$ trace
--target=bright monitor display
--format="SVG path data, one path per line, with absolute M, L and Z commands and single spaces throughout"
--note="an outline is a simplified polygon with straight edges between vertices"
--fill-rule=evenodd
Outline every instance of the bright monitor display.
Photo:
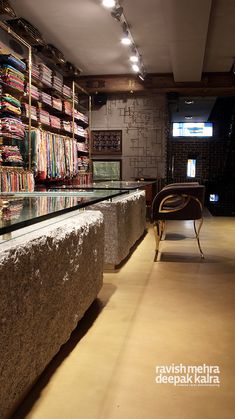
M 196 177 L 196 159 L 188 159 L 187 164 L 187 177 L 194 178 Z
M 212 137 L 213 135 L 213 126 L 211 122 L 174 122 L 173 125 L 173 137 Z

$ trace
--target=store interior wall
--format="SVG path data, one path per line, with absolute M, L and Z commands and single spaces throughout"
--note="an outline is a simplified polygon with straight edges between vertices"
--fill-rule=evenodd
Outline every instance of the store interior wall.
M 91 125 L 91 130 L 122 130 L 122 156 L 108 155 L 92 156 L 98 159 L 104 160 L 118 158 L 122 159 L 122 179 L 149 178 L 166 178 L 167 137 L 168 123 L 168 116 L 166 95 L 154 94 L 139 95 L 128 93 L 129 94 L 109 95 L 106 104 L 99 106 L 93 106 L 92 112 Z
M 167 182 L 177 182 L 198 181 L 206 186 L 206 203 L 213 215 L 235 215 L 235 123 L 235 97 L 220 97 L 217 100 L 209 119 L 213 124 L 213 137 L 209 138 L 173 138 L 170 131 L 167 144 Z M 188 159 L 196 159 L 196 174 L 195 178 L 191 179 L 187 177 L 187 163 Z M 210 201 L 210 194 L 217 195 L 217 202 Z

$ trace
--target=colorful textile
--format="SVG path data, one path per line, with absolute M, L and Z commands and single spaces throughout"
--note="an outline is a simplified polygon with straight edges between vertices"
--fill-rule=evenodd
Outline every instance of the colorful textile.
M 72 89 L 69 87 L 65 85 L 63 85 L 63 92 L 62 90 L 63 95 L 68 97 L 71 98 L 72 96 Z
M 12 54 L 0 54 L 0 63 L 8 64 L 9 65 L 19 70 L 20 71 L 25 71 L 26 69 L 26 64 L 21 60 Z
M 71 116 L 72 114 L 72 103 L 69 101 L 64 101 L 63 104 L 63 112 L 66 114 Z
M 45 179 L 61 179 L 75 176 L 78 172 L 77 144 L 76 141 L 70 138 L 38 129 L 36 129 L 31 132 L 31 139 L 33 154 L 32 153 L 33 168 L 36 177 L 42 180 Z
M 29 105 L 27 103 L 23 103 L 22 106 L 24 117 L 25 115 L 28 119 L 29 117 Z M 31 106 L 31 119 L 37 121 L 37 110 L 35 106 Z
M 75 109 L 74 112 L 74 118 L 83 122 L 88 125 L 88 117 L 82 113 Z
M 32 192 L 34 189 L 34 180 L 33 173 L 30 171 L 26 171 L 19 168 L 19 169 L 12 168 L 8 170 L 9 169 L 0 168 L 0 191 L 3 192 L 10 192 L 25 191 Z
M 56 110 L 62 111 L 63 108 L 62 101 L 61 99 L 52 97 L 52 104 L 53 108 L 58 109 Z
M 24 91 L 24 82 L 25 78 L 24 74 L 12 67 L 6 64 L 1 64 L 0 69 L 0 78 L 2 82 L 22 92 Z
M 39 77 L 42 82 L 46 85 L 50 87 L 52 87 L 52 70 L 44 64 L 42 63 L 40 63 L 38 67 L 39 67 Z
M 52 80 L 52 82 L 53 88 L 59 92 L 62 92 L 63 86 L 63 77 L 62 79 L 59 77 L 55 75 L 53 75 Z
M 25 133 L 25 129 L 24 125 L 20 119 L 13 117 L 3 117 L 5 118 L 0 118 L 0 136 L 2 135 L 9 138 L 22 139 L 24 138 Z
M 22 166 L 23 164 L 23 159 L 22 157 L 19 149 L 18 146 L 14 146 L 4 145 L 0 147 L 2 153 L 2 157 L 3 163 L 12 165 L 17 166 Z

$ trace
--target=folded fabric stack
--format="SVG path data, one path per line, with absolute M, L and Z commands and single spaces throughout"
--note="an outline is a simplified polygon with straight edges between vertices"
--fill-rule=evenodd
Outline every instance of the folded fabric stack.
M 71 116 L 72 114 L 72 103 L 68 101 L 64 101 L 63 104 L 63 109 L 64 113 Z
M 61 122 L 60 118 L 57 117 L 53 115 L 50 115 L 50 123 L 51 127 L 59 129 L 61 128 Z
M 75 104 L 78 104 L 78 96 L 76 93 L 74 96 L 74 100 Z
M 74 111 L 74 115 L 75 119 L 83 121 L 84 123 L 88 125 L 88 117 L 82 113 L 75 109 Z
M 63 121 L 65 120 L 61 121 L 61 129 L 62 129 L 68 132 L 72 132 L 71 122 L 69 121 Z
M 41 92 L 41 101 L 44 103 L 50 105 L 48 106 L 52 106 L 52 99 L 51 95 L 48 94 L 44 92 Z
M 31 95 L 33 99 L 39 100 L 40 98 L 40 92 L 38 88 L 36 86 L 32 85 L 31 86 Z M 26 90 L 27 96 L 29 93 L 29 85 L 27 82 Z
M 63 80 L 57 76 L 55 75 L 54 74 L 52 78 L 53 82 L 53 88 L 59 92 L 61 93 L 63 88 Z
M 64 96 L 66 96 L 70 98 L 71 98 L 72 94 L 72 92 L 71 88 L 65 85 L 63 85 L 63 91 L 62 91 Z
M 12 115 L 12 114 L 17 116 L 21 115 L 21 105 L 20 101 L 11 95 L 9 94 L 5 94 L 1 96 L 0 101 L 0 107 L 1 115 L 3 116 L 7 116 Z
M 89 158 L 85 156 L 83 156 L 78 158 L 78 170 L 81 171 L 88 171 L 89 167 Z
M 39 108 L 37 113 L 38 115 L 38 121 L 42 123 L 43 124 L 50 125 L 50 116 L 49 112 L 48 112 L 44 110 Z
M 88 152 L 88 144 L 84 142 L 77 142 L 77 150 L 81 152 Z
M 2 152 L 2 156 L 3 164 L 17 166 L 22 166 L 23 164 L 23 159 L 22 157 L 19 149 L 18 146 L 14 146 L 4 145 L 2 146 L 0 146 Z
M 16 57 L 12 54 L 0 54 L 0 63 L 3 64 L 7 64 L 15 69 L 19 70 L 20 72 L 24 72 L 26 69 L 26 65 L 23 61 Z
M 46 85 L 50 87 L 52 87 L 52 70 L 44 64 L 42 63 L 40 63 L 39 66 L 39 79 Z
M 40 74 L 39 67 L 37 64 L 33 63 L 32 64 L 32 77 L 36 79 L 39 79 L 40 78 Z
M 56 110 L 62 111 L 62 100 L 57 98 L 52 97 L 52 104 L 53 108 L 58 109 Z
M 21 140 L 24 139 L 25 132 L 25 128 L 24 125 L 20 119 L 13 117 L 5 117 L 0 119 L 0 137 L 1 135 L 8 138 L 17 139 Z
M 7 207 L 3 208 L 1 217 L 4 221 L 8 221 L 17 220 L 20 216 L 21 212 L 23 208 L 23 199 L 21 198 L 17 198 L 19 199 L 14 198 L 14 200 L 10 201 Z
M 25 77 L 23 73 L 8 64 L 1 64 L 0 69 L 0 78 L 2 82 L 22 92 L 24 91 L 24 83 Z
M 85 129 L 80 126 L 76 124 L 76 121 L 74 124 L 74 132 L 75 134 L 85 138 L 86 137 L 86 133 Z
M 29 118 L 29 105 L 27 103 L 23 103 L 22 106 L 23 112 L 25 117 Z M 31 119 L 37 121 L 37 110 L 35 106 L 31 106 Z

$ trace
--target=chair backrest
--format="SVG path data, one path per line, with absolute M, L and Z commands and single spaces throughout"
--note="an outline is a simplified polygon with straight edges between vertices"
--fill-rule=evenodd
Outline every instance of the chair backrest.
M 195 184 L 181 184 L 169 185 L 163 188 L 155 197 L 153 201 L 152 208 L 152 220 L 194 220 L 202 218 L 202 214 L 204 203 L 205 187 L 201 185 Z

